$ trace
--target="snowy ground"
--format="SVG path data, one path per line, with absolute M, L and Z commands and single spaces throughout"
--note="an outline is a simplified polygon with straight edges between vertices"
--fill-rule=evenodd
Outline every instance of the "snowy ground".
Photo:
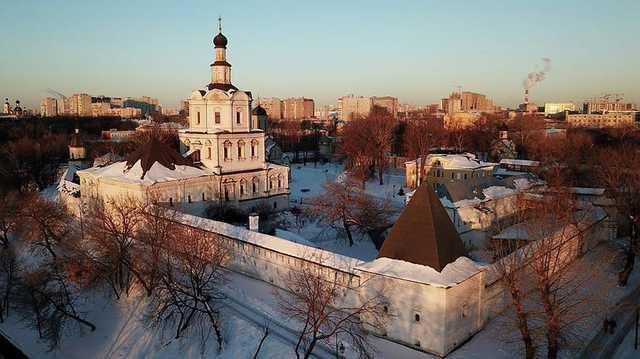
M 615 353 L 614 354 L 613 359 L 635 359 L 640 358 L 640 338 L 639 341 L 639 348 L 637 349 L 634 348 L 635 336 L 635 325 L 629 331 Z
M 375 259 L 378 252 L 373 244 L 366 235 L 355 234 L 356 243 L 350 247 L 347 242 L 346 235 L 343 231 L 318 224 L 313 218 L 307 218 L 297 222 L 294 216 L 289 212 L 282 213 L 283 223 L 282 228 L 291 234 L 280 231 L 277 235 L 286 239 L 296 236 L 302 238 L 312 245 L 332 252 L 368 261 Z M 344 175 L 344 167 L 340 164 L 328 163 L 326 164 L 309 165 L 296 164 L 292 165 L 291 170 L 290 196 L 291 206 L 297 206 L 304 208 L 312 198 L 321 195 L 324 191 L 324 184 L 334 181 Z M 406 194 L 407 189 L 404 185 L 404 176 L 402 172 L 396 171 L 389 171 L 383 175 L 384 185 L 380 185 L 377 177 L 370 179 L 366 184 L 366 192 L 380 200 L 389 201 L 399 212 L 404 206 L 405 197 L 397 195 L 401 187 Z

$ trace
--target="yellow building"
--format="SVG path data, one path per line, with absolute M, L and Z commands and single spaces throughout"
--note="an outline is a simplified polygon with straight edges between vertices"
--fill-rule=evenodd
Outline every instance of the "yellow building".
M 597 128 L 618 127 L 632 126 L 637 124 L 636 120 L 637 116 L 637 112 L 608 112 L 603 114 L 571 114 L 567 116 L 567 121 L 570 126 L 575 127 Z
M 460 181 L 465 181 L 480 177 L 488 177 L 493 175 L 496 164 L 478 160 L 473 154 L 467 153 L 462 154 L 431 154 L 427 156 L 426 160 L 421 173 L 419 170 L 421 166 L 422 159 L 420 158 L 405 163 L 405 183 L 407 187 L 414 188 L 426 180 L 434 184 L 438 183 L 443 184 Z

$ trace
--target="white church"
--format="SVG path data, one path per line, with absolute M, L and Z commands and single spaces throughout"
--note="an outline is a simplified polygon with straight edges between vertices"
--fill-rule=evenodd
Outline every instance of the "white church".
M 78 172 L 81 196 L 108 198 L 126 195 L 142 199 L 154 198 L 171 205 L 201 201 L 224 201 L 245 210 L 253 210 L 260 206 L 268 206 L 276 211 L 288 208 L 289 199 L 289 167 L 266 162 L 265 133 L 266 113 L 260 106 L 252 110 L 252 92 L 239 90 L 231 81 L 231 66 L 227 61 L 226 53 L 228 41 L 219 25 L 219 33 L 214 37 L 215 59 L 211 64 L 211 81 L 204 89 L 194 91 L 189 98 L 189 128 L 179 131 L 180 153 L 164 143 L 152 142 L 134 152 L 124 161 L 101 167 L 94 167 Z

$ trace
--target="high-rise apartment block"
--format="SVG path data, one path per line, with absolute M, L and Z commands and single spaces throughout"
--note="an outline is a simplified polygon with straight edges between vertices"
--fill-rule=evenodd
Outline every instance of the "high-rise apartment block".
M 544 112 L 545 116 L 560 113 L 567 111 L 572 111 L 570 112 L 576 111 L 576 107 L 575 103 L 571 102 L 566 102 L 562 103 L 545 103 Z
M 314 100 L 312 99 L 302 97 L 296 98 L 278 99 L 280 98 L 259 98 L 258 103 L 267 113 L 268 117 L 272 119 L 297 120 L 313 118 L 314 116 L 315 107 Z
M 46 97 L 42 99 L 40 107 L 40 112 L 42 117 L 53 117 L 58 115 L 58 103 L 56 99 L 51 97 Z
M 299 98 L 288 98 L 283 100 L 284 114 L 284 119 L 289 120 L 311 119 L 314 115 L 314 100 L 307 98 L 301 97 Z
M 373 108 L 374 107 L 381 107 L 388 111 L 394 118 L 397 117 L 398 109 L 399 106 L 397 98 L 389 96 L 375 97 L 369 97 L 349 95 L 338 98 L 338 117 L 341 119 L 346 121 L 354 119 L 358 117 L 367 117 Z
M 466 91 L 464 92 L 454 92 L 447 98 L 442 98 L 441 104 L 443 111 L 448 114 L 459 112 L 496 112 L 497 107 L 492 100 L 488 98 L 483 94 Z

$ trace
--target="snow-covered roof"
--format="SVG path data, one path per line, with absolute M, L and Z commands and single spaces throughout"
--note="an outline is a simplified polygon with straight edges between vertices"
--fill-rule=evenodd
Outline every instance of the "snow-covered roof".
M 604 194 L 605 190 L 604 188 L 597 188 L 577 187 L 573 187 L 568 190 L 572 193 L 574 193 L 580 195 L 591 195 L 600 196 Z
M 476 178 L 466 182 L 454 182 L 438 186 L 438 191 L 441 197 L 440 199 L 444 206 L 450 208 L 458 208 L 475 206 L 484 202 L 498 199 L 508 197 L 525 190 L 529 189 L 538 183 L 527 177 L 512 177 L 501 179 L 493 177 Z
M 365 263 L 357 267 L 358 270 L 425 284 L 445 288 L 457 285 L 480 271 L 482 267 L 478 264 L 467 257 L 463 256 L 448 264 L 440 272 L 428 266 L 416 264 L 400 260 L 383 257 L 375 259 L 374 261 Z
M 470 153 L 465 153 L 461 154 L 431 154 L 427 156 L 427 163 L 430 165 L 434 165 L 437 160 L 443 169 L 477 169 L 487 167 L 492 167 L 498 165 L 495 163 L 485 162 L 477 159 L 476 156 Z M 417 163 L 417 160 L 405 162 L 408 163 Z
M 136 184 L 150 185 L 160 182 L 165 182 L 211 175 L 209 171 L 192 166 L 182 165 L 176 165 L 174 170 L 165 167 L 156 161 L 145 174 L 139 160 L 128 170 L 126 161 L 119 162 L 103 167 L 93 167 L 77 172 L 80 174 L 89 174 L 97 178 L 106 178 L 118 181 Z
M 539 161 L 528 160 L 520 159 L 501 159 L 500 164 L 524 166 L 531 167 L 537 167 L 540 165 Z
M 347 272 L 352 273 L 354 268 L 364 263 L 364 262 L 358 259 L 341 255 L 306 245 L 293 242 L 289 240 L 257 232 L 251 231 L 243 227 L 191 215 L 180 213 L 177 217 L 178 222 L 222 235 L 295 257 L 324 265 Z

